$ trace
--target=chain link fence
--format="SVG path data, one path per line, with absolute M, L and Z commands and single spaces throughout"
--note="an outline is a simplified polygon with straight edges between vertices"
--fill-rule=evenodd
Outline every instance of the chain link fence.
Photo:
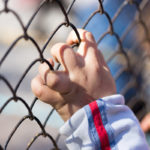
M 55 138 L 46 130 L 47 123 L 53 115 L 55 109 L 49 108 L 50 111 L 46 118 L 43 122 L 32 112 L 38 100 L 36 97 L 33 99 L 31 98 L 27 99 L 33 102 L 29 104 L 18 92 L 22 84 L 25 84 L 24 80 L 28 75 L 30 71 L 38 62 L 43 63 L 43 62 L 47 63 L 51 70 L 57 70 L 61 68 L 59 64 L 54 69 L 46 58 L 44 54 L 47 48 L 51 43 L 55 35 L 62 28 L 71 28 L 76 34 L 80 42 L 81 41 L 77 29 L 82 26 L 83 29 L 87 29 L 93 33 L 94 31 L 96 34 L 96 39 L 98 46 L 102 51 L 116 81 L 118 93 L 125 95 L 126 99 L 126 103 L 131 107 L 140 119 L 145 113 L 148 101 L 144 101 L 149 97 L 146 89 L 148 88 L 149 84 L 148 78 L 149 74 L 147 70 L 149 63 L 149 47 L 150 42 L 148 24 L 147 22 L 150 20 L 148 17 L 148 7 L 150 2 L 147 0 L 124 0 L 117 5 L 113 6 L 116 7 L 115 11 L 112 13 L 106 9 L 104 4 L 106 0 L 95 0 L 96 5 L 96 9 L 90 14 L 86 15 L 86 19 L 81 21 L 80 19 L 83 17 L 78 17 L 79 23 L 75 22 L 72 18 L 72 15 L 78 15 L 82 12 L 79 12 L 74 9 L 74 4 L 75 6 L 78 0 L 73 0 L 68 2 L 57 0 L 43 0 L 25 25 L 20 16 L 19 12 L 17 12 L 12 8 L 9 7 L 10 0 L 2 0 L 2 7 L 0 11 L 0 16 L 5 13 L 6 14 L 10 14 L 15 17 L 21 28 L 22 34 L 17 37 L 9 46 L 5 51 L 2 47 L 0 51 L 3 51 L 0 62 L 0 83 L 1 95 L 3 91 L 3 84 L 5 84 L 11 93 L 11 96 L 6 98 L 4 103 L 0 106 L 0 115 L 2 116 L 5 109 L 9 106 L 12 101 L 21 103 L 27 111 L 26 115 L 23 115 L 21 119 L 16 123 L 12 130 L 9 134 L 4 144 L 0 143 L 0 150 L 6 150 L 11 142 L 17 131 L 22 125 L 26 120 L 33 121 L 37 124 L 41 131 L 40 131 L 30 140 L 25 150 L 32 149 L 32 145 L 36 142 L 39 137 L 48 138 L 53 148 L 51 149 L 56 150 L 61 149 L 57 143 L 59 135 Z M 22 39 L 33 44 L 38 55 L 37 58 L 33 59 L 28 66 L 22 73 L 21 77 L 17 77 L 17 82 L 13 86 L 7 74 L 3 73 L 5 68 L 3 67 L 9 56 L 12 53 L 16 46 Z M 57 25 L 53 31 L 53 32 L 48 35 L 49 36 L 46 42 L 40 46 L 39 41 L 35 39 L 29 31 L 31 26 L 35 19 L 38 15 L 44 9 L 49 9 L 50 12 L 54 10 L 51 6 L 52 3 L 55 3 L 61 14 L 65 19 Z M 118 19 L 120 21 L 118 26 L 122 26 L 121 24 L 123 20 L 121 20 L 122 14 L 127 8 L 128 13 L 123 13 L 126 15 L 130 15 L 130 10 L 135 9 L 132 13 L 133 16 L 128 23 L 123 22 L 126 26 L 120 31 L 124 31 L 120 34 L 115 28 Z M 114 48 L 112 42 L 109 46 L 109 42 L 104 42 L 108 35 L 110 40 L 111 39 L 115 40 L 115 45 Z M 106 26 L 101 35 L 98 33 L 98 26 Z M 111 8 L 116 1 L 110 2 L 112 0 L 107 0 L 107 4 Z M 102 22 L 98 22 L 98 19 L 102 17 L 106 19 L 107 25 Z M 10 59 L 23 59 L 21 58 L 16 58 L 17 56 L 13 55 L 14 57 Z M 72 45 L 73 49 L 79 45 Z M 87 12 L 88 8 L 82 10 Z M 97 19 L 95 21 L 94 18 L 98 15 Z M 138 110 L 143 110 L 139 114 Z M 51 24 L 53 24 L 53 20 L 51 20 Z M 28 53 L 29 57 L 32 53 Z M 126 83 L 122 83 L 123 79 Z M 9 66 L 11 69 L 11 62 Z M 48 15 L 45 12 L 44 15 Z M 4 33 L 7 35 L 10 33 Z M 117 69 L 114 67 L 118 66 Z

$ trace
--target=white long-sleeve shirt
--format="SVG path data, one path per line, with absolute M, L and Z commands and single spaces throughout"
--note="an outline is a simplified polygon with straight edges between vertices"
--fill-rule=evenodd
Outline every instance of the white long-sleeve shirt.
M 95 101 L 85 106 L 74 114 L 60 129 L 60 133 L 68 137 L 66 139 L 66 144 L 69 150 L 149 150 L 149 148 L 145 138 L 144 134 L 141 129 L 138 121 L 135 116 L 129 108 L 125 105 L 124 104 L 124 97 L 120 95 L 112 95 L 114 96 L 105 97 L 101 99 Z

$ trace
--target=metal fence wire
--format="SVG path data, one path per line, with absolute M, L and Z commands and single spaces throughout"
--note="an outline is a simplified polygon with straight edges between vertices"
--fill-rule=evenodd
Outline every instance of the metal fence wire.
M 132 77 L 123 88 L 119 92 L 127 97 L 126 103 L 133 109 L 135 113 L 142 107 L 142 109 L 146 110 L 144 103 L 148 103 L 145 100 L 147 97 L 143 91 L 147 88 L 146 84 L 148 81 L 146 80 L 148 75 L 143 77 L 142 78 L 142 82 L 145 82 L 145 85 L 141 84 L 141 80 L 139 76 L 139 72 L 144 72 L 143 65 L 148 63 L 149 57 L 149 46 L 150 42 L 148 26 L 146 21 L 150 20 L 150 18 L 145 19 L 144 13 L 146 8 L 149 4 L 149 0 L 140 0 L 142 1 L 134 0 L 124 0 L 115 11 L 114 15 L 111 17 L 109 13 L 105 9 L 104 4 L 105 0 L 97 0 L 98 5 L 96 10 L 90 15 L 82 25 L 82 28 L 85 29 L 90 24 L 92 24 L 92 20 L 97 14 L 101 17 L 105 17 L 109 25 L 107 29 L 100 35 L 97 40 L 97 44 L 100 45 L 104 38 L 108 35 L 116 39 L 117 43 L 115 50 L 110 51 L 107 60 L 108 66 L 114 59 L 117 63 L 121 60 L 116 60 L 117 56 L 122 56 L 126 63 L 127 64 L 123 66 L 115 73 L 114 77 L 116 81 L 124 74 L 130 75 Z M 0 69 L 0 79 L 7 87 L 11 91 L 11 95 L 1 107 L 0 105 L 0 114 L 2 115 L 4 110 L 12 101 L 21 102 L 27 110 L 28 112 L 27 116 L 22 116 L 22 119 L 18 122 L 16 122 L 16 125 L 8 137 L 4 145 L 2 145 L 0 140 L 0 150 L 6 150 L 13 137 L 18 129 L 21 128 L 22 124 L 25 120 L 35 121 L 38 125 L 41 130 L 42 131 L 35 136 L 29 142 L 26 148 L 26 150 L 30 149 L 35 141 L 41 136 L 48 138 L 52 143 L 55 150 L 62 149 L 57 145 L 57 141 L 53 138 L 51 134 L 47 132 L 46 127 L 48 121 L 51 117 L 55 109 L 50 110 L 43 124 L 34 114 L 32 110 L 38 101 L 36 97 L 32 100 L 32 104 L 30 106 L 26 101 L 26 99 L 22 98 L 17 92 L 24 79 L 28 74 L 31 68 L 38 62 L 42 63 L 44 62 L 48 64 L 51 70 L 55 70 L 54 69 L 44 56 L 45 50 L 59 29 L 63 27 L 69 27 L 73 29 L 77 36 L 80 42 L 80 37 L 77 29 L 77 25 L 71 21 L 70 14 L 77 0 L 69 1 L 64 7 L 64 1 L 58 0 L 44 0 L 40 3 L 38 7 L 34 13 L 31 17 L 26 25 L 23 22 L 18 12 L 16 12 L 13 8 L 9 8 L 9 4 L 10 0 L 3 0 L 3 7 L 0 11 L 0 17 L 3 13 L 8 14 L 12 14 L 17 20 L 23 32 L 23 34 L 16 38 L 6 51 L 5 51 L 3 56 L 1 56 L 0 67 L 2 67 L 8 56 L 13 50 L 19 41 L 23 39 L 32 42 L 38 53 L 39 57 L 32 61 L 32 62 L 23 72 L 21 77 L 16 84 L 15 87 L 12 86 L 7 77 L 3 74 L 2 69 Z M 64 21 L 59 24 L 55 29 L 41 48 L 36 40 L 32 36 L 32 34 L 29 34 L 28 31 L 35 18 L 44 6 L 50 7 L 51 3 L 55 3 L 60 10 L 64 17 Z M 115 22 L 120 16 L 122 12 L 130 5 L 130 9 L 134 8 L 136 10 L 134 16 L 130 24 L 129 23 L 121 36 L 115 32 L 114 26 Z M 132 42 L 130 48 L 126 49 L 123 44 L 125 39 L 128 38 L 131 32 L 134 32 L 135 37 L 142 36 L 142 40 L 134 39 L 143 46 L 141 49 L 147 49 L 145 50 L 141 50 L 141 53 L 138 49 L 138 45 Z M 127 92 L 133 87 L 138 91 L 132 98 L 128 98 L 129 93 Z M 132 63 L 133 58 L 139 55 L 138 61 L 141 65 L 140 71 L 138 71 L 137 64 Z M 57 71 L 60 67 L 59 65 L 56 68 Z M 73 47 L 77 47 L 79 45 L 73 45 Z M 141 30 L 142 30 L 143 34 L 139 31 Z M 115 3 L 115 0 L 114 1 L 110 3 Z M 1 48 L 0 51 L 4 51 Z M 130 53 L 132 51 L 134 55 Z M 138 28 L 140 25 L 140 30 Z

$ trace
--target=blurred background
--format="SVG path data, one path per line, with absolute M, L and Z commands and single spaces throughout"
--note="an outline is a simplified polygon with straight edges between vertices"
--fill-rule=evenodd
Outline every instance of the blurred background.
M 150 81 L 149 77 L 150 71 L 149 67 L 150 61 L 150 40 L 149 36 L 150 22 L 149 12 L 150 4 L 149 0 L 137 0 L 133 1 L 125 0 L 117 0 L 113 1 L 109 0 L 103 0 L 103 8 L 100 9 L 100 4 L 98 0 L 81 1 L 77 0 L 72 1 L 66 0 L 62 0 L 61 3 L 71 23 L 78 28 L 84 28 L 93 33 L 99 48 L 102 52 L 110 68 L 112 74 L 116 81 L 117 88 L 117 92 L 123 94 L 126 99 L 126 103 L 134 112 L 140 121 L 150 112 Z M 12 101 L 2 110 L 5 103 L 12 97 L 12 93 L 4 81 L 1 76 L 5 77 L 16 93 L 16 95 L 22 98 L 26 102 L 28 106 L 31 106 L 34 99 L 34 96 L 31 90 L 30 85 L 31 80 L 38 72 L 38 68 L 39 62 L 33 65 L 20 84 L 19 82 L 23 74 L 33 61 L 39 58 L 39 53 L 36 47 L 31 40 L 19 39 L 18 38 L 23 35 L 26 27 L 39 6 L 42 6 L 29 25 L 27 32 L 36 42 L 43 53 L 44 58 L 47 59 L 50 57 L 50 49 L 52 45 L 58 42 L 65 42 L 67 35 L 73 29 L 69 26 L 61 25 L 66 21 L 59 4 L 57 1 L 29 0 L 0 0 L 0 78 L 0 109 L 2 111 L 0 115 L 0 145 L 4 147 L 12 131 L 16 125 L 28 112 L 27 108 L 20 101 L 16 102 L 12 99 Z M 35 135 L 41 131 L 36 122 L 34 121 L 27 120 L 22 123 L 13 136 L 8 145 L 7 149 L 14 150 L 26 149 L 27 145 Z M 65 137 L 60 137 L 58 133 L 60 126 L 64 123 L 56 112 L 54 111 L 50 117 L 45 128 L 48 133 L 55 139 L 61 149 L 66 149 L 63 141 Z M 37 100 L 32 110 L 33 113 L 40 121 L 43 124 L 52 107 Z M 53 148 L 53 146 L 49 139 L 43 137 L 39 137 L 30 149 L 48 150 Z M 146 134 L 148 142 L 150 142 L 149 131 Z M 8 11 L 3 11 L 7 2 Z M 21 19 L 21 25 L 15 15 Z M 54 69 L 57 69 L 57 65 L 55 65 Z M 6 54 L 10 50 L 9 55 Z

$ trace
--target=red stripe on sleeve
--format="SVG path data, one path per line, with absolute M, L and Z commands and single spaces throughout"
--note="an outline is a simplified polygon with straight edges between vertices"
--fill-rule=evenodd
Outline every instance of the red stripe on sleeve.
M 95 101 L 91 103 L 90 102 L 89 106 L 91 110 L 93 118 L 93 119 L 95 126 L 97 132 L 101 143 L 101 149 L 104 150 L 111 150 L 109 143 L 109 141 L 107 133 L 103 125 L 102 118 L 101 120 L 101 115 L 96 101 Z

